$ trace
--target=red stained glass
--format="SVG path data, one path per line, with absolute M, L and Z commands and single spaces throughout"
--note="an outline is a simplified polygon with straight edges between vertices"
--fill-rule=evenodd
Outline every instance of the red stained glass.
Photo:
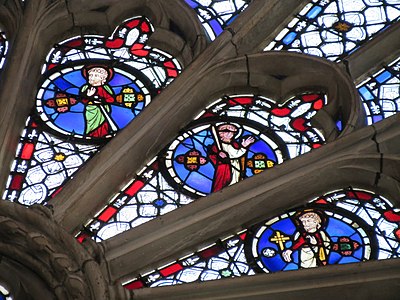
M 305 102 L 311 102 L 316 100 L 321 96 L 317 94 L 305 94 L 307 95 L 303 95 L 302 97 Z
M 174 264 L 165 268 L 161 270 L 159 270 L 160 274 L 165 277 L 169 276 L 178 272 L 182 270 L 183 268 L 181 264 L 177 263 Z
M 317 100 L 313 105 L 313 108 L 316 110 L 320 110 L 324 105 L 323 101 L 321 100 L 323 99 L 321 99 Z
M 131 21 L 127 23 L 126 22 L 126 26 L 129 28 L 133 28 L 136 27 L 139 23 L 139 21 L 140 20 L 136 19 Z
M 81 39 L 76 39 L 70 42 L 65 45 L 67 47 L 73 48 L 78 47 L 83 45 L 83 40 Z
M 239 237 L 241 240 L 245 240 L 245 239 L 247 235 L 247 233 L 242 233 L 244 234 L 239 235 Z
M 229 104 L 232 105 L 238 105 L 236 104 L 245 105 L 249 105 L 253 104 L 253 99 L 255 98 L 247 97 L 238 97 L 233 100 L 229 100 Z
M 204 250 L 198 253 L 200 257 L 204 258 L 205 259 L 216 255 L 225 250 L 224 249 L 224 248 L 220 246 L 216 245 L 212 247 Z
M 373 197 L 372 195 L 362 192 L 354 192 L 350 191 L 348 192 L 347 193 L 348 197 L 355 198 L 355 199 L 368 201 L 372 199 Z
M 25 176 L 17 174 L 19 175 L 14 175 L 14 176 L 11 183 L 10 188 L 12 190 L 17 190 L 21 189 L 24 179 L 24 177 Z
M 286 116 L 292 111 L 288 108 L 274 108 L 276 109 L 272 109 L 271 113 L 276 116 L 282 117 L 285 116 Z
M 150 30 L 150 29 L 149 25 L 145 22 L 144 21 L 141 25 L 141 30 L 142 28 L 143 32 L 149 32 Z
M 85 234 L 81 234 L 76 238 L 79 243 L 83 243 L 83 241 L 85 241 L 87 237 L 88 239 L 89 235 Z
M 321 144 L 312 144 L 312 148 L 315 149 L 319 148 L 323 145 Z
M 51 196 L 51 198 L 53 198 L 61 191 L 63 187 L 61 187 L 57 189 Z
M 117 39 L 107 41 L 106 43 L 106 47 L 113 49 L 117 49 L 122 47 L 124 43 L 124 40 L 120 38 L 115 38 Z
M 315 203 L 320 204 L 328 204 L 328 202 L 324 199 L 321 198 L 317 200 L 316 199 Z
M 24 144 L 21 155 L 21 158 L 27 160 L 31 159 L 34 149 L 34 144 L 32 143 L 27 143 L 25 144 Z
M 400 222 L 400 213 L 396 213 L 391 210 L 389 211 L 384 212 L 384 215 L 385 219 L 391 222 Z
M 132 183 L 132 184 L 125 192 L 125 194 L 132 197 L 144 186 L 144 182 L 140 181 L 141 180 L 136 180 L 136 181 Z
M 395 232 L 395 234 L 398 240 L 400 241 L 400 229 L 397 229 Z
M 297 130 L 303 132 L 301 131 L 305 131 L 309 128 L 305 125 L 306 121 L 306 120 L 302 118 L 298 118 L 294 120 L 293 120 L 292 124 L 293 128 Z
M 101 221 L 105 222 L 109 221 L 112 216 L 118 211 L 116 208 L 112 207 L 109 207 L 101 213 L 98 217 L 97 219 Z
M 141 280 L 137 280 L 135 281 L 134 281 L 126 285 L 124 285 L 124 289 L 125 288 L 129 290 L 133 290 L 143 288 L 144 286 L 143 282 L 139 281 Z

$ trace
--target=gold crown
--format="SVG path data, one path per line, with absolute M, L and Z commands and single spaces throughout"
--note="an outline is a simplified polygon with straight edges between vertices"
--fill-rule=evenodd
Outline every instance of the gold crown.
M 122 92 L 125 93 L 132 93 L 135 91 L 132 89 L 133 88 L 127 87 L 123 89 Z

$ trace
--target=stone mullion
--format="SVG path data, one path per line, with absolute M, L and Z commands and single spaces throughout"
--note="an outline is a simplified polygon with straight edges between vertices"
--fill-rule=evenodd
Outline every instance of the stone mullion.
M 239 16 L 237 25 L 233 29 L 229 29 L 220 36 L 160 95 L 153 102 L 135 121 L 130 124 L 103 148 L 101 152 L 88 162 L 76 176 L 54 199 L 55 218 L 61 222 L 66 229 L 72 232 L 77 232 L 84 223 L 103 207 L 128 179 L 132 177 L 169 142 L 175 137 L 177 133 L 197 115 L 209 102 L 201 102 L 192 96 L 194 89 L 200 89 L 207 90 L 207 86 L 199 87 L 198 83 L 207 71 L 217 63 L 237 56 L 240 47 L 245 46 L 254 49 L 268 36 L 277 28 L 269 26 L 263 32 L 254 19 Z M 275 0 L 266 2 L 255 0 L 244 13 L 248 15 L 257 15 L 259 20 L 262 14 L 267 15 L 269 10 L 278 8 L 286 14 L 298 7 L 298 3 L 289 5 L 289 12 L 283 9 L 288 4 L 294 1 Z M 253 28 L 257 28 L 258 38 L 233 41 L 232 37 L 239 34 L 243 30 L 250 33 Z M 280 22 L 288 16 L 282 15 L 274 19 Z M 226 88 L 235 84 L 227 82 L 220 89 Z M 172 113 L 177 107 L 181 107 L 179 115 Z M 162 135 L 157 134 L 162 130 Z M 246 69 L 246 65 L 240 67 Z
M 292 299 L 323 299 L 327 300 L 346 299 L 396 299 L 400 290 L 399 282 L 400 278 L 400 259 L 391 260 L 332 266 L 294 271 L 266 274 L 198 283 L 194 283 L 160 288 L 148 288 L 132 291 L 132 299 L 138 300 L 163 299 L 194 299 L 198 300 L 219 299 L 279 299 L 283 300 Z

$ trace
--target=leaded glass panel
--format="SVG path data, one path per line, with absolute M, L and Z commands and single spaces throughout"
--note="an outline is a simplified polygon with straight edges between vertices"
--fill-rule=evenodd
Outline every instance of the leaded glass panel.
M 286 50 L 295 51 L 320 56 L 335 61 L 341 60 L 374 36 L 399 20 L 400 12 L 400 0 L 384 0 L 380 1 L 372 0 L 313 0 L 304 7 L 286 27 L 276 36 L 275 40 L 268 45 L 264 50 Z
M 246 9 L 251 0 L 185 0 L 187 4 L 191 6 L 196 12 L 200 20 L 202 25 L 206 31 L 210 39 L 213 40 L 222 33 L 222 32 L 242 11 Z
M 192 254 L 151 272 L 140 276 L 124 285 L 128 289 L 135 289 L 145 287 L 165 286 L 198 281 L 204 281 L 239 276 L 316 267 L 337 264 L 343 264 L 359 262 L 374 259 L 400 258 L 400 209 L 394 209 L 389 201 L 383 197 L 368 191 L 351 188 L 340 190 L 328 193 L 315 199 L 307 206 L 292 210 L 267 220 L 237 234 L 219 241 Z
M 364 105 L 366 112 L 368 125 L 372 124 L 397 113 L 400 111 L 400 57 L 393 62 L 385 66 L 372 76 L 358 86 L 358 90 Z
M 111 201 L 107 207 L 85 225 L 86 230 L 79 235 L 80 240 L 92 234 L 99 242 L 186 204 L 201 196 L 205 196 L 244 179 L 265 171 L 282 162 L 307 152 L 314 148 L 319 148 L 324 142 L 324 138 L 319 130 L 311 126 L 310 121 L 317 111 L 326 106 L 326 98 L 323 94 L 309 93 L 292 98 L 281 104 L 262 96 L 246 95 L 225 96 L 211 104 L 169 145 L 120 192 Z
M 111 138 L 134 119 L 150 102 L 153 97 L 162 91 L 182 70 L 177 60 L 164 51 L 147 45 L 147 40 L 155 29 L 146 17 L 135 17 L 120 24 L 109 38 L 91 35 L 85 35 L 72 38 L 56 45 L 48 54 L 36 98 L 36 106 L 21 137 L 5 193 L 4 198 L 26 205 L 45 203 L 49 200 L 49 196 L 60 190 L 67 180 L 71 178 L 75 172 Z
M 5 33 L 0 31 L 0 68 L 1 70 L 4 64 L 4 63 L 8 48 L 8 44 Z

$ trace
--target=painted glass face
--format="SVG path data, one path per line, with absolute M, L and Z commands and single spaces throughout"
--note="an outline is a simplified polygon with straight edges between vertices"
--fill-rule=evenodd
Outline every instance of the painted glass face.
M 88 65 L 78 65 L 50 73 L 47 79 L 43 82 L 37 96 L 37 109 L 42 120 L 53 130 L 64 135 L 84 139 L 109 138 L 132 121 L 150 101 L 150 92 L 143 82 L 136 77 L 141 74 L 133 74 L 132 70 L 126 70 L 116 67 L 110 67 L 100 64 L 92 64 Z
M 291 212 L 268 221 L 257 229 L 251 242 L 251 255 L 250 260 L 254 260 L 256 266 L 265 272 L 271 272 L 309 268 L 333 264 L 339 264 L 356 262 L 371 259 L 371 241 L 364 228 L 369 228 L 361 219 L 350 218 L 343 212 L 313 209 L 305 209 L 295 212 Z
M 219 35 L 220 35 L 225 28 L 227 26 L 244 10 L 246 9 L 251 0 L 185 0 L 187 4 L 191 6 L 196 12 L 200 20 L 210 39 L 213 40 Z

